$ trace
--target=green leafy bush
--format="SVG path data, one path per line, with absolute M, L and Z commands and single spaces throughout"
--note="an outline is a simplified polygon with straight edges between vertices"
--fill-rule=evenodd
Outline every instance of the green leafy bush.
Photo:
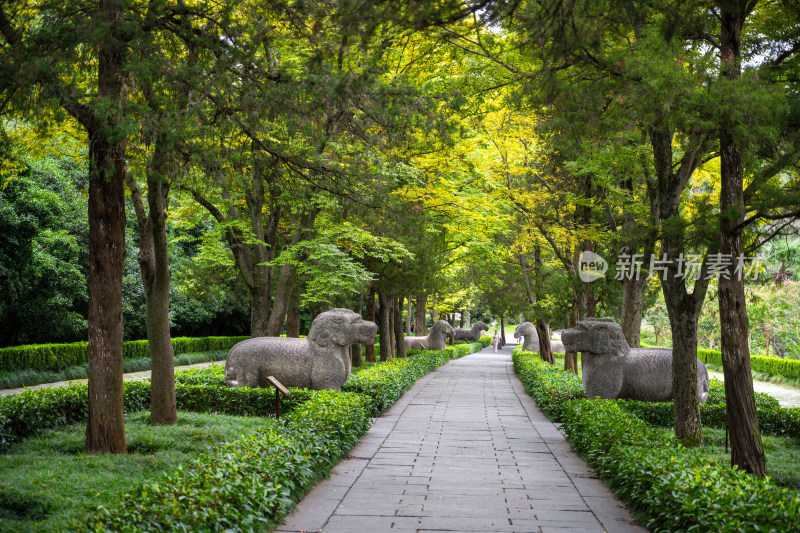
M 750 531 L 797 531 L 800 527 L 800 497 L 794 492 L 777 486 L 769 480 L 759 479 L 720 463 L 697 449 L 685 449 L 668 433 L 656 429 L 624 409 L 621 402 L 604 400 L 579 400 L 570 402 L 564 411 L 563 428 L 574 449 L 582 454 L 607 484 L 644 518 L 646 527 L 655 532 L 684 531 L 710 531 L 727 532 Z
M 570 399 L 586 398 L 586 394 L 582 384 L 581 378 L 571 372 L 567 372 L 545 362 L 535 353 L 522 351 L 521 345 L 512 351 L 512 358 L 515 370 L 527 392 L 535 401 L 544 414 L 552 420 L 560 420 L 566 403 Z
M 800 360 L 767 356 L 751 355 L 750 360 L 752 370 L 759 373 L 775 375 L 792 380 L 800 380 Z M 722 357 L 720 351 L 715 350 L 697 349 L 698 358 L 705 363 L 710 363 L 722 366 Z
M 88 357 L 88 342 L 83 342 L 63 344 L 42 344 L 0 348 L 0 371 L 13 371 L 27 369 L 50 371 L 62 370 L 71 366 L 86 364 Z M 175 355 L 192 352 L 205 352 L 219 350 L 227 350 L 237 343 L 250 337 L 214 337 L 182 338 L 172 338 Z M 128 359 L 150 358 L 148 340 L 123 342 L 123 358 Z
M 86 384 L 74 384 L 67 387 L 57 387 L 23 391 L 19 394 L 0 397 L 0 450 L 39 431 L 86 420 L 88 415 L 88 389 Z M 178 409 L 185 411 L 216 413 L 244 416 L 270 416 L 275 410 L 275 389 L 256 389 L 204 384 L 188 384 L 176 382 L 176 397 Z M 127 412 L 146 410 L 150 407 L 150 383 L 146 381 L 126 381 L 124 385 L 124 407 Z M 305 389 L 290 388 L 291 395 L 281 399 L 281 409 L 285 414 L 308 399 L 312 392 Z
M 373 399 L 375 417 L 390 406 L 421 377 L 449 361 L 450 357 L 448 351 L 428 350 L 413 350 L 408 357 L 392 359 L 352 375 L 342 387 L 342 391 L 354 392 L 366 395 Z
M 96 517 L 89 518 L 85 524 L 76 524 L 76 529 L 86 531 L 160 531 L 167 530 L 190 531 L 242 531 L 263 530 L 279 522 L 295 503 L 369 428 L 372 401 L 363 395 L 328 391 L 313 391 L 309 400 L 284 419 L 263 432 L 243 437 L 219 450 L 212 450 L 156 482 L 146 484 L 124 498 L 119 508 L 99 508 Z

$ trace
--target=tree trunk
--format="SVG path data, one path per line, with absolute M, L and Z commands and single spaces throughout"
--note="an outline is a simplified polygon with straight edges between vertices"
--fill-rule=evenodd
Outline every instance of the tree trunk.
M 270 290 L 265 280 L 249 288 L 250 298 L 250 334 L 252 338 L 268 336 L 268 324 L 270 313 Z
M 390 360 L 392 357 L 392 345 L 391 324 L 389 304 L 388 299 L 382 291 L 378 291 L 378 321 L 380 340 L 379 346 L 380 360 L 383 362 Z
M 580 375 L 578 369 L 578 356 L 577 352 L 566 352 L 565 355 L 564 370 L 566 370 L 575 373 L 576 375 Z M 574 328 L 578 322 L 578 306 L 574 305 L 568 317 L 567 324 L 567 328 Z
M 366 303 L 366 320 L 376 323 L 375 295 L 376 297 L 374 288 L 370 288 L 369 294 Z M 370 363 L 375 363 L 376 359 L 375 348 L 374 344 L 365 345 L 365 360 Z
M 412 336 L 412 300 L 410 294 L 408 298 L 406 318 L 406 336 Z
M 426 325 L 426 305 L 427 297 L 425 293 L 419 293 L 416 302 L 416 312 L 415 335 L 418 336 L 424 336 L 427 334 Z
M 505 346 L 506 342 L 506 338 L 504 322 L 504 314 L 501 314 L 500 318 L 501 332 L 501 346 Z
M 720 276 L 718 293 L 721 328 L 721 346 L 725 385 L 727 417 L 732 449 L 731 461 L 733 465 L 759 477 L 765 477 L 765 458 L 754 399 L 748 338 L 749 326 L 743 277 L 741 270 L 738 275 Z M 721 183 L 720 202 L 720 253 L 736 262 L 744 257 L 743 233 L 742 226 L 745 214 L 743 187 L 743 152 L 735 133 L 738 124 L 732 121 L 720 128 Z M 742 27 L 747 14 L 744 1 L 724 3 L 721 8 L 721 40 L 720 45 L 722 75 L 730 81 L 740 77 L 740 52 Z
M 459 326 L 460 328 L 464 328 L 464 313 L 462 310 L 461 313 L 459 315 Z
M 643 311 L 643 297 L 647 282 L 646 276 L 638 280 L 633 277 L 630 279 L 626 278 L 622 280 L 622 308 L 621 327 L 626 340 L 631 348 L 638 348 L 641 344 L 641 326 Z
M 403 331 L 402 312 L 404 300 L 403 296 L 399 296 L 395 301 L 394 309 L 395 309 L 394 331 L 395 341 L 396 356 L 405 358 L 407 356 L 404 339 Z
M 302 288 L 297 283 L 293 288 L 288 311 L 286 324 L 287 332 L 287 337 L 299 338 L 300 332 L 301 315 L 300 298 Z
M 127 180 L 138 221 L 140 237 L 140 248 L 138 258 L 146 299 L 146 322 L 148 343 L 151 359 L 151 424 L 174 425 L 177 421 L 177 414 L 174 372 L 174 354 L 169 327 L 170 280 L 171 276 L 169 264 L 166 224 L 168 196 L 170 186 L 166 176 L 168 161 L 165 135 L 160 134 L 147 173 L 147 212 L 138 186 L 134 178 L 128 173 Z
M 354 344 L 350 346 L 350 350 L 351 366 L 354 367 L 359 367 L 363 366 L 363 362 L 361 344 Z
M 537 335 L 539 340 L 539 352 L 542 360 L 551 364 L 554 364 L 554 360 L 550 338 L 550 329 L 549 324 L 542 319 L 537 319 L 536 322 Z
M 96 117 L 87 129 L 89 144 L 89 188 L 88 203 L 89 237 L 88 374 L 88 416 L 85 444 L 86 451 L 116 453 L 126 453 L 123 407 L 123 387 L 122 378 L 123 342 L 122 287 L 125 253 L 125 222 L 124 183 L 126 172 L 126 142 L 119 123 L 121 117 L 115 116 L 125 100 L 124 69 L 127 54 L 126 45 L 119 35 L 124 16 L 123 4 L 119 1 L 101 0 L 99 4 L 99 22 L 108 27 L 108 33 L 98 47 L 98 97 L 108 100 L 110 117 Z

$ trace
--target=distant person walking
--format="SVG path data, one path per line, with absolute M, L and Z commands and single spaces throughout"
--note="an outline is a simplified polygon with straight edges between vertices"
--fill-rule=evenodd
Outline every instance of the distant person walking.
M 498 347 L 500 343 L 501 339 L 499 332 L 496 331 L 492 339 L 493 352 L 497 352 L 498 351 Z

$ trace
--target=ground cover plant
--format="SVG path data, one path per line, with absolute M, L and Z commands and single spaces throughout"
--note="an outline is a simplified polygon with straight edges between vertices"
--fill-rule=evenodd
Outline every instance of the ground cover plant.
M 43 432 L 16 445 L 0 460 L 0 531 L 56 531 L 71 530 L 74 522 L 82 521 L 100 505 L 119 500 L 119 495 L 155 476 L 174 471 L 193 456 L 270 426 L 275 420 L 257 417 L 243 417 L 180 412 L 177 426 L 151 427 L 148 412 L 139 412 L 126 415 L 126 431 L 129 453 L 123 456 L 83 453 L 85 425 L 81 423 Z
M 412 351 L 409 356 L 356 369 L 342 391 L 291 390 L 290 396 L 281 400 L 283 419 L 269 418 L 274 409 L 274 390 L 225 387 L 223 364 L 176 371 L 179 423 L 162 432 L 148 424 L 149 382 L 126 382 L 125 397 L 129 454 L 118 464 L 114 456 L 83 453 L 83 433 L 86 414 L 86 385 L 33 390 L 0 399 L 0 445 L 4 451 L 3 468 L 17 469 L 0 484 L 0 531 L 108 530 L 157 531 L 168 528 L 188 530 L 259 530 L 275 524 L 369 427 L 369 418 L 386 409 L 420 377 L 451 359 L 483 348 L 480 342 L 440 351 Z
M 656 532 L 679 531 L 793 531 L 800 528 L 800 497 L 798 493 L 783 486 L 796 487 L 798 442 L 796 437 L 767 437 L 768 464 L 773 461 L 776 480 L 758 478 L 730 467 L 729 459 L 720 448 L 722 430 L 709 434 L 711 440 L 706 447 L 689 449 L 680 445 L 670 430 L 649 423 L 643 417 L 663 423 L 671 418 L 672 406 L 667 402 L 650 404 L 612 400 L 586 399 L 578 376 L 548 365 L 534 354 L 515 349 L 513 358 L 516 371 L 528 391 L 549 418 L 563 422 L 562 428 L 574 449 L 580 453 L 602 478 L 631 508 L 647 528 Z M 797 409 L 781 409 L 775 400 L 765 395 L 757 395 L 759 418 L 774 416 L 761 430 L 785 435 L 794 426 Z M 724 393 L 719 382 L 715 382 L 702 414 L 704 424 L 719 423 L 724 417 Z M 780 453 L 775 448 L 789 443 Z

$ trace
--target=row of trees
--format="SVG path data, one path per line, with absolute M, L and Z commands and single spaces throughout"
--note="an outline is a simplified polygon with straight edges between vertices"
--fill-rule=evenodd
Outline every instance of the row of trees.
M 88 450 L 124 451 L 121 399 L 121 358 L 126 200 L 138 234 L 133 236 L 146 303 L 146 327 L 153 358 L 153 422 L 173 423 L 175 414 L 169 320 L 171 294 L 243 294 L 252 335 L 299 334 L 299 322 L 334 304 L 362 309 L 380 323 L 381 338 L 402 337 L 401 312 L 413 298 L 418 332 L 423 331 L 425 312 L 485 308 L 502 318 L 523 312 L 536 323 L 544 358 L 550 360 L 550 327 L 574 326 L 582 317 L 603 314 L 619 317 L 630 346 L 639 346 L 643 311 L 658 298 L 646 275 L 582 283 L 579 278 L 581 252 L 595 252 L 614 265 L 632 256 L 655 257 L 673 344 L 676 434 L 687 445 L 701 444 L 700 413 L 694 383 L 699 317 L 708 293 L 712 257 L 747 257 L 775 236 L 790 233 L 798 215 L 797 6 L 776 1 L 664 2 L 384 2 L 228 3 L 104 0 L 97 2 L 21 2 L 1 6 L 3 129 L 10 159 L 33 144 L 15 132 L 32 127 L 47 139 L 70 132 L 88 146 L 87 317 L 90 347 L 90 420 L 87 431 Z M 743 282 L 733 275 L 716 283 L 734 464 L 762 476 L 764 463 L 750 381 L 747 309 Z M 699 277 L 686 276 L 682 259 L 698 256 Z M 577 370 L 577 354 L 565 354 L 565 368 Z M 382 356 L 391 357 L 391 343 L 381 343 Z M 176 246 L 191 249 L 176 262 Z

